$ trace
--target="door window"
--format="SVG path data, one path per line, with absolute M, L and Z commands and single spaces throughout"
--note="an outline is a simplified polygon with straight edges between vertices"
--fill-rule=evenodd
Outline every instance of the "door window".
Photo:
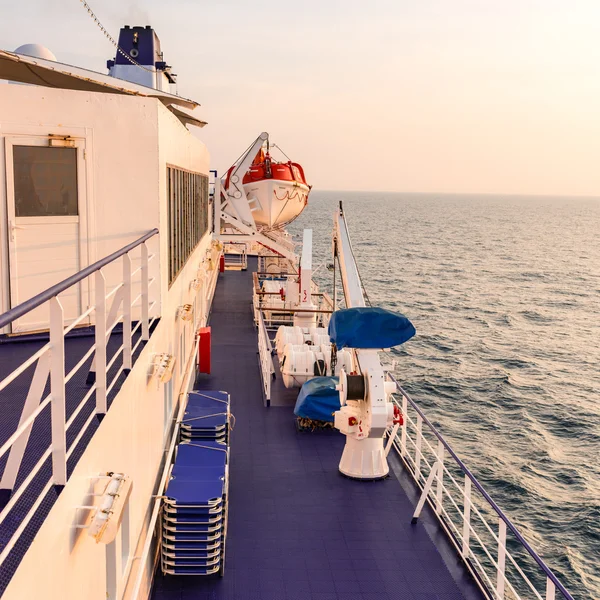
M 73 148 L 61 148 L 37 146 L 13 146 L 14 174 L 15 217 L 78 216 L 77 175 L 77 150 Z

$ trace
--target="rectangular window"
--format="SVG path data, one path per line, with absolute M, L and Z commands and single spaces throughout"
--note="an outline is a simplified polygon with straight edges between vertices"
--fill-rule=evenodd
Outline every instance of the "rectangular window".
M 37 146 L 22 146 L 14 145 L 13 150 L 14 173 L 15 217 L 78 216 L 77 173 L 77 150 L 73 148 L 61 148 Z
M 208 177 L 204 175 L 187 171 L 173 167 L 167 167 L 168 221 L 169 243 L 169 285 L 172 283 L 208 229 Z

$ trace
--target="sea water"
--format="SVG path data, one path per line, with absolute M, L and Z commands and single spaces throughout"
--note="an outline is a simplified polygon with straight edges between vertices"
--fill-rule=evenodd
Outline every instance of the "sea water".
M 304 227 L 313 228 L 315 269 L 321 261 L 331 262 L 332 215 L 342 200 L 363 283 L 372 304 L 405 313 L 415 325 L 418 335 L 395 352 L 397 363 L 395 374 L 504 511 L 576 598 L 600 598 L 600 199 L 583 198 L 484 196 L 312 191 L 309 207 L 288 229 L 299 237 Z M 322 267 L 316 276 L 323 287 L 331 289 L 332 274 Z

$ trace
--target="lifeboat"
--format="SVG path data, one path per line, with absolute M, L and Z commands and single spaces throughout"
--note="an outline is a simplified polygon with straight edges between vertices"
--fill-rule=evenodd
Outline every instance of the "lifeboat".
M 286 162 L 278 162 L 271 159 L 269 152 L 265 152 L 261 148 L 243 178 L 243 186 L 250 205 L 255 223 L 262 228 L 274 229 L 283 227 L 299 216 L 306 206 L 311 187 L 307 184 L 302 165 L 290 161 Z

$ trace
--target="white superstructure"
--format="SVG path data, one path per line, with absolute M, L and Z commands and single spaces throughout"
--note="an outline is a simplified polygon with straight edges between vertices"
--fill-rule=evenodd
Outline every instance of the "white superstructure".
M 207 178 L 209 158 L 207 150 L 159 100 L 122 95 L 43 88 L 36 86 L 5 86 L 0 97 L 0 108 L 3 118 L 0 128 L 0 201 L 6 208 L 6 216 L 0 223 L 3 238 L 9 241 L 0 248 L 0 268 L 3 292 L 0 301 L 0 312 L 4 312 L 125 245 L 146 231 L 156 227 L 168 232 L 167 192 L 169 173 L 167 165 L 176 165 L 175 170 L 198 173 Z M 83 285 L 71 294 L 64 307 L 69 321 L 90 304 L 92 290 Z M 40 309 L 13 323 L 11 330 L 0 333 L 19 333 L 47 328 L 47 317 Z M 167 264 L 168 238 L 164 235 L 160 241 L 161 262 Z M 119 274 L 108 271 L 107 285 L 111 285 Z M 35 194 L 35 203 L 25 204 L 25 193 Z M 167 293 L 169 283 L 165 279 L 161 286 L 161 296 Z M 32 190 L 22 177 L 31 172 Z M 43 263 L 31 259 L 41 253 L 45 256 Z M 157 262 L 151 276 L 159 276 Z M 60 177 L 55 177 L 54 169 L 60 169 Z
M 112 332 L 113 323 L 155 325 L 132 368 L 63 489 L 27 551 L 3 596 L 7 599 L 42 598 L 66 600 L 124 598 L 149 595 L 155 552 L 141 552 L 152 543 L 151 520 L 174 420 L 192 378 L 198 328 L 206 324 L 216 281 L 220 245 L 213 241 L 208 189 L 209 155 L 205 145 L 187 130 L 185 123 L 203 122 L 177 110 L 175 104 L 191 109 L 197 104 L 164 92 L 165 86 L 140 87 L 151 80 L 122 81 L 52 61 L 56 57 L 23 47 L 28 54 L 0 52 L 0 77 L 31 85 L 4 85 L 0 94 L 0 232 L 5 244 L 0 245 L 0 315 L 150 232 L 159 230 L 137 250 L 101 269 L 106 298 L 97 296 L 97 273 L 68 288 L 50 305 L 62 307 L 63 324 L 94 325 L 100 313 Z M 45 303 L 6 325 L 0 335 L 49 331 L 53 341 L 57 328 Z M 119 473 L 127 483 L 127 501 L 120 504 L 111 499 L 105 473 Z M 107 351 L 95 345 L 96 393 L 106 394 Z M 98 494 L 98 506 L 118 507 L 119 523 L 103 523 L 91 492 Z M 66 455 L 57 445 L 53 420 L 52 452 L 55 482 L 64 483 L 55 468 Z M 53 388 L 63 378 L 51 364 Z M 156 44 L 154 30 L 139 28 Z M 0 556 L 0 569 L 9 553 L 8 547 Z M 94 536 L 81 528 L 94 525 Z M 36 84 L 47 80 L 55 89 Z M 20 449 L 10 453 L 18 459 Z M 35 381 L 29 395 L 36 393 Z

